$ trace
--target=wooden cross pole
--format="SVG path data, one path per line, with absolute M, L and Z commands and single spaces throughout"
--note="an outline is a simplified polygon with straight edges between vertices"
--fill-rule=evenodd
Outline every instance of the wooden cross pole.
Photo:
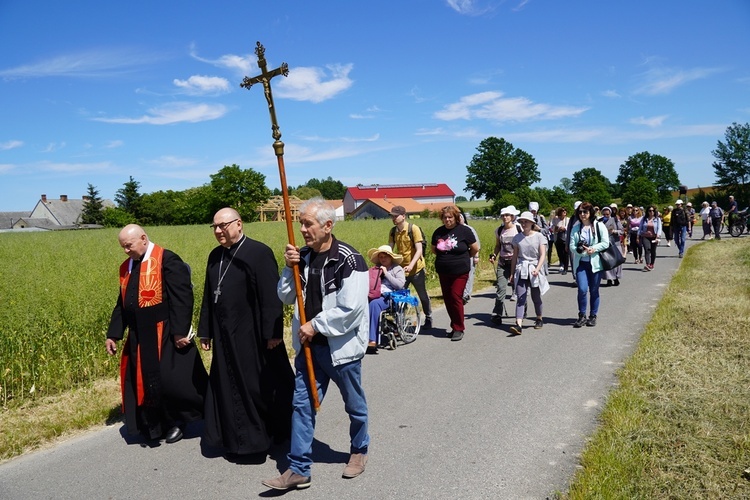
M 247 89 L 258 83 L 262 84 L 268 105 L 272 127 L 272 136 L 275 140 L 273 146 L 278 164 L 281 185 L 288 238 L 289 243 L 295 246 L 293 224 L 283 157 L 284 153 L 284 144 L 281 140 L 281 134 L 277 120 L 270 82 L 273 77 L 280 75 L 288 76 L 288 66 L 285 62 L 278 68 L 268 72 L 264 46 L 258 41 L 256 45 L 255 53 L 258 58 L 258 65 L 261 70 L 261 74 L 251 78 L 246 76 L 240 86 Z M 310 345 L 306 340 L 303 345 L 312 402 L 314 410 L 318 411 L 320 406 Z M 300 324 L 304 324 L 306 320 L 299 266 L 295 265 L 293 269 L 297 303 L 300 320 Z

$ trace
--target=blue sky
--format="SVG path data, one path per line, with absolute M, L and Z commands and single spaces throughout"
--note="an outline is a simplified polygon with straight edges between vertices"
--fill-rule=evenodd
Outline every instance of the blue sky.
M 270 188 L 280 187 L 263 88 L 240 89 L 241 78 L 258 74 L 255 41 L 265 44 L 269 70 L 287 61 L 291 73 L 272 82 L 285 154 L 286 175 L 290 186 L 330 176 L 348 185 L 446 182 L 458 195 L 464 194 L 466 169 L 482 139 L 496 135 L 531 154 L 538 161 L 542 186 L 551 187 L 581 168 L 595 167 L 614 182 L 620 165 L 632 154 L 645 151 L 673 159 L 682 183 L 693 187 L 713 184 L 712 151 L 730 124 L 750 122 L 750 3 L 746 0 L 681 0 L 612 2 L 533 0 L 267 1 L 187 1 L 73 2 L 0 0 L 0 210 L 30 210 L 42 194 L 81 198 L 89 182 L 110 200 L 130 175 L 141 183 L 141 193 L 200 186 L 225 165 L 235 164 L 263 173 Z

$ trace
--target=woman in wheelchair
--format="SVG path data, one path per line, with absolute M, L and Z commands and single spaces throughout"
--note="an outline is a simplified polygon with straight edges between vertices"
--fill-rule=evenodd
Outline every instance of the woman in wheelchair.
M 367 254 L 368 258 L 374 265 L 370 270 L 370 300 L 369 304 L 370 324 L 369 340 L 367 353 L 376 353 L 378 346 L 378 335 L 381 312 L 388 307 L 388 303 L 383 294 L 397 290 L 403 289 L 405 282 L 405 272 L 401 266 L 402 256 L 393 252 L 390 246 L 385 245 L 370 249 Z

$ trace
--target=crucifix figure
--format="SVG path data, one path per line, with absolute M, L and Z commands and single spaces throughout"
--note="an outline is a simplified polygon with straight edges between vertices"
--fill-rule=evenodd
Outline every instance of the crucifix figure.
M 272 137 L 278 142 L 281 136 L 276 117 L 271 88 L 270 81 L 273 77 L 280 75 L 287 76 L 289 72 L 287 63 L 282 63 L 280 67 L 269 72 L 267 69 L 267 63 L 265 57 L 265 48 L 258 40 L 255 51 L 258 58 L 258 65 L 261 70 L 261 74 L 252 78 L 248 77 L 244 78 L 240 86 L 249 90 L 255 84 L 260 83 L 263 85 L 265 97 L 267 101 L 272 124 Z

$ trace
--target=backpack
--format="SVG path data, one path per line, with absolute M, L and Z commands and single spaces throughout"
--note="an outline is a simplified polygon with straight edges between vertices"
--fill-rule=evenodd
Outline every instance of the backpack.
M 412 243 L 412 247 L 416 252 L 416 245 L 414 241 L 413 231 L 413 227 L 412 223 L 408 223 L 408 235 Z M 392 226 L 390 233 L 390 240 L 392 240 L 395 247 L 396 241 L 396 234 L 397 226 Z M 426 257 L 427 244 L 423 234 L 423 238 L 421 242 L 422 250 L 422 258 Z M 398 253 L 401 253 L 400 249 L 398 249 Z
M 379 266 L 375 266 L 368 269 L 369 281 L 368 296 L 368 300 L 371 301 L 380 297 L 381 297 L 381 270 Z
M 683 209 L 675 209 L 672 213 L 672 225 L 677 225 L 678 227 L 687 226 L 687 220 L 686 215 Z

